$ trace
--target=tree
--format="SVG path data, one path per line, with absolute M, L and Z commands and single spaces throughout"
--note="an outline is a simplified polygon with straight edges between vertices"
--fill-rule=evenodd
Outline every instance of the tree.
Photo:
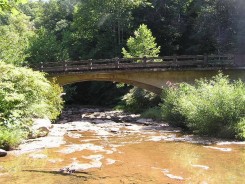
M 12 12 L 13 14 L 17 14 L 19 13 L 17 9 L 16 8 L 17 5 L 21 3 L 26 3 L 27 0 L 0 0 L 0 14 L 4 14 L 4 12 Z
M 34 33 L 32 26 L 32 24 L 29 19 L 29 17 L 19 12 L 18 16 L 16 16 L 12 14 L 7 14 L 3 16 L 5 20 L 5 24 L 0 25 L 0 61 L 2 61 L 6 63 L 11 63 L 17 65 L 22 65 L 25 61 L 27 56 L 25 52 L 29 44 L 29 39 Z
M 55 36 L 52 32 L 50 34 L 47 30 L 43 29 L 40 29 L 37 33 L 31 40 L 30 46 L 27 52 L 29 54 L 29 58 L 27 58 L 28 62 L 32 64 L 34 64 L 42 62 L 55 62 L 67 60 L 69 56 L 67 51 L 59 41 L 58 42 Z
M 102 0 L 83 0 L 77 7 L 75 10 L 74 17 L 73 29 L 76 30 L 76 36 L 79 41 L 75 43 L 78 53 L 81 53 L 82 58 L 109 58 L 119 56 L 121 53 L 121 49 L 125 42 L 128 36 L 132 32 L 133 26 L 133 22 L 132 11 L 137 8 L 141 6 L 145 6 L 148 2 L 145 0 Z
M 237 8 L 237 0 L 221 0 L 205 1 L 201 1 L 195 0 L 191 5 L 188 10 L 188 14 L 187 15 L 188 19 L 187 24 L 190 29 L 186 29 L 184 35 L 186 40 L 182 40 L 182 50 L 188 53 L 194 53 L 198 54 L 209 53 L 225 53 L 234 52 L 235 42 L 236 33 L 238 32 L 236 27 L 237 23 L 235 22 L 239 19 L 237 16 L 238 12 Z
M 161 47 L 161 51 L 160 55 L 170 55 L 174 54 L 179 53 L 180 44 L 180 39 L 183 33 L 186 29 L 186 24 L 185 20 L 189 20 L 186 16 L 186 11 L 190 4 L 193 0 L 149 0 L 153 6 L 140 7 L 136 9 L 133 13 L 134 20 L 134 24 L 139 25 L 143 23 L 149 26 L 152 30 L 153 34 L 156 38 L 157 42 Z
M 152 35 L 152 33 L 150 29 L 148 29 L 146 25 L 142 24 L 134 33 L 134 37 L 130 37 L 127 41 L 127 46 L 129 50 L 127 51 L 124 47 L 122 50 L 122 54 L 123 54 L 125 58 L 142 57 L 157 57 L 160 52 L 160 46 L 157 46 L 156 42 L 155 44 L 155 39 Z

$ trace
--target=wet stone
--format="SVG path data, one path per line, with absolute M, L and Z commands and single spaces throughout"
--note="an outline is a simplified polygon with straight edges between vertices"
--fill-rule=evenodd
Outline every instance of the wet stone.
M 2 149 L 0 149 L 0 157 L 5 157 L 7 155 L 7 151 L 6 151 Z

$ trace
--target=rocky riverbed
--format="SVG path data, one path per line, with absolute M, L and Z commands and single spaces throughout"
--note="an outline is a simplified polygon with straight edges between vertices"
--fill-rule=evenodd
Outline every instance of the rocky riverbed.
M 10 152 L 8 156 L 0 161 L 0 183 L 8 181 L 10 183 L 26 183 L 30 182 L 30 178 L 37 177 L 42 178 L 42 183 L 78 183 L 82 182 L 91 183 L 191 183 L 209 183 L 216 182 L 220 172 L 220 176 L 226 173 L 228 177 L 221 178 L 229 182 L 231 178 L 236 178 L 234 183 L 238 183 L 244 179 L 245 162 L 241 163 L 239 159 L 245 160 L 245 142 L 240 142 L 228 141 L 182 134 L 181 129 L 170 127 L 167 123 L 161 122 L 156 122 L 151 119 L 142 119 L 138 114 L 129 114 L 109 109 L 101 108 L 95 108 L 73 107 L 75 106 L 65 109 L 58 121 L 54 124 L 49 133 L 48 136 L 35 139 L 30 139 L 21 144 L 18 149 Z M 221 166 L 226 166 L 230 168 L 241 168 L 234 171 L 230 172 Z M 232 159 L 232 164 L 224 163 L 224 161 L 231 162 Z M 15 164 L 17 169 L 13 169 Z M 212 173 L 216 170 L 216 174 Z

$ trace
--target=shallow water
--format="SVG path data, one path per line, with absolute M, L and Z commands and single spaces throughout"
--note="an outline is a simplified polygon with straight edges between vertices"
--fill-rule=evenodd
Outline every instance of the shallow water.
M 99 184 L 107 184 L 124 183 L 128 184 L 149 183 L 157 184 L 170 183 L 198 183 L 202 184 L 211 183 L 245 183 L 245 146 L 244 142 L 238 143 L 220 142 L 213 144 L 201 138 L 197 138 L 192 136 L 181 135 L 178 131 L 170 130 L 161 124 L 145 126 L 137 124 L 109 122 L 105 121 L 95 124 L 88 121 L 75 122 L 68 130 L 64 136 L 65 143 L 57 147 L 32 150 L 20 153 L 16 152 L 12 152 L 6 157 L 0 159 L 0 183 L 15 184 L 43 183 L 46 184 L 74 184 L 78 183 Z M 74 173 L 69 173 L 66 169 L 74 170 Z M 206 144 L 200 144 L 200 141 Z

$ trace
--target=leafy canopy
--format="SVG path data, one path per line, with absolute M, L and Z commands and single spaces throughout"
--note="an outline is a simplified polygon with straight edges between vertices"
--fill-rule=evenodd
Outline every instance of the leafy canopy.
M 26 52 L 25 52 L 29 45 L 29 40 L 31 36 L 33 36 L 34 32 L 32 26 L 33 26 L 31 22 L 29 17 L 22 13 L 19 13 L 17 17 L 12 14 L 7 15 L 3 16 L 5 19 L 5 24 L 0 25 L 0 61 L 2 61 L 6 63 L 10 63 L 16 65 L 22 65 L 26 60 L 27 55 Z
M 157 57 L 160 52 L 160 46 L 157 46 L 156 42 L 155 44 L 155 39 L 152 35 L 152 33 L 150 29 L 148 29 L 146 25 L 142 24 L 134 33 L 134 37 L 130 37 L 127 41 L 128 52 L 125 48 L 122 49 L 122 53 L 125 58 L 142 57 L 146 56 L 147 57 Z
M 28 1 L 26 0 L 0 0 L 0 14 L 5 14 L 3 13 L 7 11 L 13 13 L 13 14 L 17 14 L 19 13 L 17 9 L 16 10 L 16 5 L 20 4 L 21 3 L 25 3 Z
M 29 55 L 28 59 L 27 59 L 30 64 L 36 64 L 42 62 L 55 62 L 67 60 L 69 56 L 68 55 L 67 49 L 63 47 L 62 43 L 61 43 L 57 40 L 55 35 L 51 31 L 51 33 L 44 29 L 40 29 L 35 36 L 34 36 L 29 40 L 31 41 L 29 49 L 28 48 L 27 52 Z

